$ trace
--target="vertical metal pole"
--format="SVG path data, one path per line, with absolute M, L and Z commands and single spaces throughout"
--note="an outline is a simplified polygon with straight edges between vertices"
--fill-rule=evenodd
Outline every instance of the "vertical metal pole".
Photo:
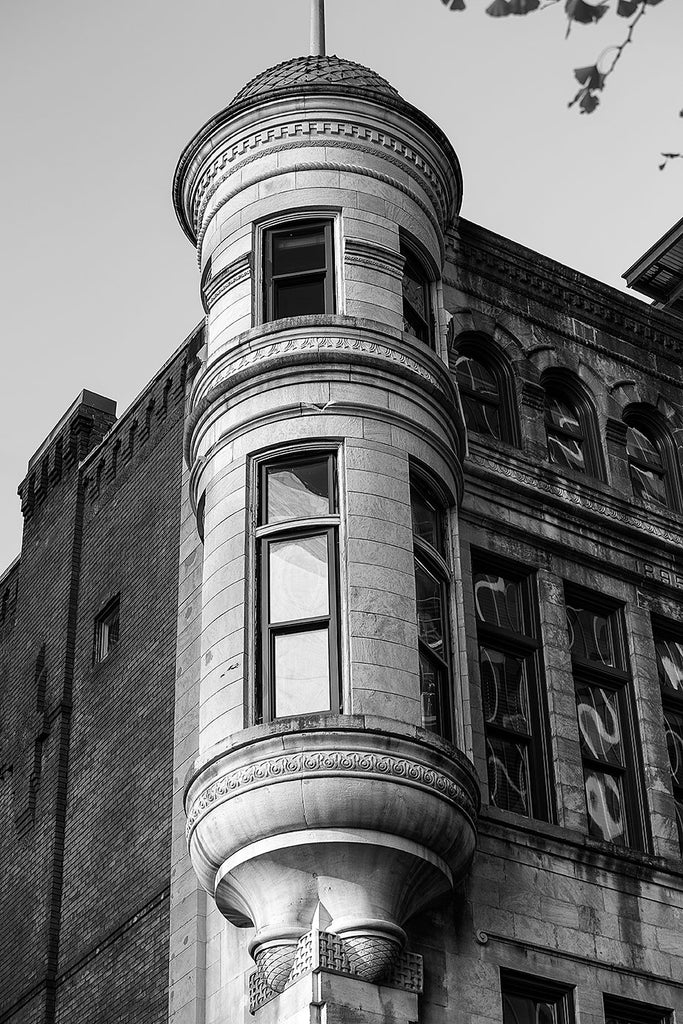
M 310 44 L 310 55 L 325 55 L 325 19 L 324 0 L 311 0 L 311 21 Z

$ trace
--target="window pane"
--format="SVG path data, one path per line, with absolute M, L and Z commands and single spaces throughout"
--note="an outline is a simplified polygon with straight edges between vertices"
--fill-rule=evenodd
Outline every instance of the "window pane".
M 270 524 L 286 520 L 312 517 L 330 514 L 328 471 L 329 459 L 322 460 L 291 466 L 275 467 L 267 470 L 267 503 L 266 522 Z
M 457 381 L 460 387 L 466 390 L 474 392 L 478 395 L 491 401 L 497 401 L 499 397 L 497 381 L 493 373 L 484 365 L 471 357 L 461 356 L 457 359 L 455 368 Z
M 683 714 L 679 714 L 668 708 L 664 708 L 665 732 L 673 782 L 676 787 L 683 787 Z
M 618 697 L 615 692 L 596 686 L 579 682 L 576 687 L 577 712 L 581 746 L 584 754 L 602 762 L 618 766 L 623 765 L 622 739 L 618 707 Z
M 304 279 L 287 279 L 275 281 L 273 285 L 274 297 L 274 305 L 273 314 L 274 318 L 283 318 L 306 315 L 312 315 L 325 313 L 325 277 L 318 275 Z
M 535 998 L 515 995 L 503 995 L 503 1024 L 553 1024 L 557 1021 L 556 1008 L 553 1004 Z
M 683 644 L 672 640 L 657 640 L 655 644 L 660 685 L 664 690 L 673 691 L 683 695 Z
M 527 734 L 529 733 L 529 715 L 525 660 L 487 647 L 480 647 L 481 680 L 483 695 L 483 705 L 486 724 Z
M 324 228 L 320 226 L 316 228 L 289 232 L 274 232 L 272 242 L 273 275 L 296 273 L 325 269 L 325 247 Z
M 403 294 L 405 299 L 409 302 L 413 309 L 426 324 L 428 318 L 428 311 L 426 297 L 426 281 L 424 277 L 420 277 L 413 266 L 410 264 L 406 264 L 403 277 Z
M 528 758 L 526 745 L 497 737 L 488 737 L 487 742 L 487 755 L 488 777 L 491 803 L 498 808 L 506 809 L 526 816 L 530 815 Z
M 627 451 L 629 456 L 639 462 L 645 463 L 651 466 L 662 468 L 662 461 L 658 448 L 655 443 L 648 438 L 643 432 L 632 426 L 627 426 Z
M 420 563 L 416 561 L 416 589 L 418 628 L 419 637 L 434 653 L 443 658 L 444 653 L 442 590 L 443 584 L 424 568 Z
M 583 444 L 581 440 L 563 436 L 556 436 L 548 431 L 547 437 L 549 460 L 555 464 L 583 472 L 586 468 Z
M 273 542 L 269 546 L 270 623 L 274 623 L 329 615 L 328 567 L 327 560 L 327 534 Z
M 275 716 L 280 717 L 330 710 L 330 688 L 329 665 L 328 630 L 326 629 L 276 635 L 274 655 L 275 697 Z
M 461 392 L 461 398 L 467 427 L 471 430 L 480 433 L 496 438 L 502 438 L 502 433 L 500 423 L 500 414 L 498 406 L 479 401 L 470 395 Z
M 662 505 L 667 505 L 667 497 L 665 479 L 662 472 L 657 472 L 630 462 L 629 469 L 634 495 L 637 499 Z
M 583 608 L 567 606 L 567 620 L 572 656 L 578 659 L 610 667 L 618 667 L 616 657 L 612 620 L 612 616 L 608 616 Z
M 442 521 L 440 511 L 414 487 L 411 490 L 411 505 L 412 527 L 414 535 L 440 552 L 443 548 L 442 535 Z
M 583 433 L 578 415 L 574 407 L 556 396 L 548 395 L 546 398 L 546 421 L 553 426 L 576 437 L 582 437 Z
M 445 730 L 443 689 L 445 676 L 442 670 L 428 659 L 424 654 L 420 653 L 419 660 L 422 715 L 422 727 L 426 729 L 443 735 Z
M 620 779 L 609 774 L 584 768 L 584 773 L 589 832 L 592 837 L 622 845 L 626 845 L 626 839 L 623 809 L 623 797 Z
M 522 606 L 519 583 L 501 576 L 488 574 L 475 574 L 475 583 L 474 587 L 476 612 L 478 620 L 519 633 L 524 633 Z

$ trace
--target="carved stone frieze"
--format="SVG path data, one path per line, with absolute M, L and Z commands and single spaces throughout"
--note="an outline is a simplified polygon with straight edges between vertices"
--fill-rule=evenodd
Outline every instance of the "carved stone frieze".
M 362 751 L 332 751 L 326 750 L 284 755 L 256 762 L 226 774 L 212 783 L 199 793 L 188 810 L 186 832 L 189 840 L 193 830 L 204 814 L 217 804 L 245 791 L 288 777 L 302 775 L 307 777 L 325 775 L 388 778 L 430 790 L 463 808 L 473 819 L 476 814 L 474 804 L 463 788 L 446 774 L 408 759 Z

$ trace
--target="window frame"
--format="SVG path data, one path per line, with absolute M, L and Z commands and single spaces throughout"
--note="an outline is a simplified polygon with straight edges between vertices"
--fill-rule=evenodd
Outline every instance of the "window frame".
M 666 500 L 662 502 L 654 501 L 635 492 L 633 467 L 653 470 L 653 466 L 644 459 L 634 458 L 629 450 L 627 432 L 626 453 L 633 498 L 651 509 L 660 510 L 680 511 L 682 498 L 677 456 L 672 439 L 667 428 L 656 409 L 641 405 L 627 407 L 622 418 L 627 429 L 634 429 L 642 433 L 658 453 L 660 465 L 659 475 L 663 478 Z
M 110 655 L 116 650 L 120 643 L 120 595 L 117 594 L 109 600 L 95 618 L 94 623 L 93 654 L 93 664 L 100 664 L 107 660 Z M 115 623 L 115 629 L 111 628 Z
M 556 808 L 553 798 L 554 780 L 551 751 L 550 730 L 537 594 L 534 571 L 519 566 L 485 552 L 473 549 L 471 553 L 471 568 L 473 609 L 476 626 L 476 645 L 486 756 L 487 782 L 490 806 L 504 812 L 534 820 L 555 822 Z M 490 647 L 503 654 L 524 659 L 529 665 L 526 678 L 529 713 L 529 731 L 526 735 L 499 725 L 489 726 L 486 721 L 482 672 L 482 648 Z M 528 815 L 492 802 L 491 795 L 492 790 L 489 769 L 488 743 L 490 734 L 510 739 L 513 743 L 522 739 L 527 745 L 527 758 L 530 811 Z M 518 584 L 525 627 L 529 632 L 519 633 L 478 618 L 474 588 L 475 578 L 479 574 L 497 576 Z
M 676 822 L 679 842 L 680 854 L 683 859 L 683 785 L 676 782 L 669 752 L 667 739 L 668 731 L 667 712 L 679 716 L 683 719 L 683 688 L 679 694 L 664 688 L 659 675 L 659 657 L 657 651 L 658 682 L 661 697 L 664 731 L 671 776 L 671 785 L 675 808 Z M 683 627 L 676 628 L 675 624 L 653 617 L 652 623 L 653 629 L 653 637 L 656 651 L 658 642 L 673 642 L 683 646 Z
M 613 1020 L 621 1024 L 671 1024 L 673 1017 L 673 1010 L 659 1007 L 618 996 L 603 993 L 603 1011 L 606 1024 Z
M 556 1015 L 556 1024 L 574 1024 L 575 1018 L 574 993 L 574 986 L 566 983 L 525 974 L 521 972 L 500 967 L 500 982 L 501 1000 L 503 1011 L 503 1021 L 505 1021 L 505 1009 L 504 1000 L 506 996 L 513 996 L 530 997 L 540 1002 L 554 1003 L 558 1011 Z
M 449 535 L 446 515 L 448 504 L 442 492 L 433 486 L 429 478 L 412 466 L 410 473 L 411 524 L 415 575 L 418 663 L 422 727 L 450 741 L 454 738 L 453 701 L 453 679 L 450 599 L 452 574 L 449 563 Z M 438 655 L 421 636 L 419 614 L 417 606 L 417 582 L 418 568 L 436 580 L 440 593 L 441 627 L 444 654 Z M 425 722 L 425 699 L 427 692 L 423 687 L 422 658 L 431 665 L 440 681 L 438 693 L 439 699 L 439 728 L 431 729 Z M 415 496 L 430 506 L 435 514 L 437 544 L 432 544 L 419 535 L 415 527 Z
M 434 289 L 435 277 L 429 268 L 427 261 L 414 243 L 401 232 L 400 239 L 400 253 L 404 260 L 404 267 L 401 280 L 402 313 L 404 333 L 427 345 L 432 350 L 436 351 L 436 310 L 434 298 Z M 414 278 L 419 281 L 422 287 L 427 318 L 425 319 L 407 298 L 404 283 L 406 270 L 410 270 Z M 406 330 L 406 324 L 410 325 L 413 330 Z
M 337 248 L 339 216 L 333 211 L 316 210 L 291 212 L 257 225 L 256 249 L 259 254 L 259 315 L 256 319 L 260 323 L 270 323 L 290 317 L 275 316 L 273 280 L 317 277 L 322 276 L 324 280 L 325 309 L 321 312 L 300 313 L 296 316 L 334 315 L 337 311 L 338 301 L 337 287 L 338 271 Z M 325 265 L 323 269 L 272 276 L 272 254 L 273 238 L 280 233 L 310 231 L 323 227 L 325 256 Z
M 491 441 L 499 441 L 520 447 L 518 421 L 512 372 L 508 362 L 491 339 L 484 335 L 467 335 L 458 337 L 452 346 L 449 355 L 451 374 L 461 396 L 485 405 L 495 405 L 498 412 L 499 435 L 478 431 L 467 423 L 466 405 L 463 400 L 463 410 L 467 430 Z M 464 357 L 480 364 L 494 377 L 498 392 L 498 397 L 496 403 L 481 398 L 479 393 L 462 385 L 457 376 L 457 362 Z
M 257 724 L 307 714 L 335 714 L 344 712 L 341 682 L 340 562 L 339 554 L 341 525 L 338 446 L 330 447 L 323 446 L 294 449 L 260 458 L 255 466 L 257 495 L 254 531 L 255 554 L 253 575 L 256 613 L 255 630 L 255 664 L 254 711 Z M 275 622 L 270 621 L 270 586 L 268 553 L 272 544 L 284 540 L 299 540 L 315 536 L 325 536 L 327 555 L 328 614 Z M 324 624 L 328 629 L 329 708 L 315 712 L 296 712 L 292 715 L 277 715 L 276 684 L 274 668 L 276 636 L 312 631 Z M 328 500 L 329 514 L 296 518 L 267 524 L 267 474 L 271 468 L 303 465 L 327 460 Z
M 575 697 L 580 684 L 599 688 L 615 694 L 620 727 L 623 764 L 616 765 L 585 753 L 582 744 L 577 702 L 577 726 L 579 734 L 580 755 L 584 784 L 584 795 L 589 839 L 625 849 L 649 850 L 650 838 L 644 802 L 641 761 L 638 755 L 640 749 L 636 718 L 632 676 L 629 665 L 624 605 L 564 580 L 564 596 L 568 634 L 569 630 L 568 609 L 577 607 L 610 620 L 616 666 L 611 667 L 576 656 L 570 643 L 570 655 Z M 592 835 L 586 788 L 586 769 L 620 778 L 623 805 L 624 835 L 623 843 Z
M 542 376 L 541 383 L 544 393 L 544 421 L 548 460 L 560 473 L 568 471 L 584 477 L 591 477 L 605 481 L 604 459 L 595 408 L 592 400 L 587 395 L 580 381 L 566 373 L 549 371 Z M 549 442 L 551 435 L 582 441 L 581 451 L 584 457 L 584 468 L 580 469 L 576 467 L 566 465 L 552 458 Z M 549 401 L 553 396 L 571 408 L 579 425 L 579 430 L 559 427 L 550 420 L 548 409 Z

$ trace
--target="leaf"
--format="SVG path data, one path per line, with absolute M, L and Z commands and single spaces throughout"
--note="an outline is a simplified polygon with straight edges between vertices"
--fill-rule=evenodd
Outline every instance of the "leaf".
M 586 67 L 573 70 L 575 77 L 579 83 L 585 86 L 590 90 L 603 90 L 605 76 L 599 71 L 596 65 Z
M 509 0 L 510 6 L 510 13 L 514 15 L 524 15 L 537 9 L 540 5 L 540 0 Z
M 589 91 L 586 91 L 578 105 L 580 106 L 581 112 L 589 114 L 593 112 L 599 104 L 599 98 Z
M 452 11 L 461 11 L 466 9 L 466 5 L 464 0 L 442 0 L 442 3 L 448 7 Z
M 645 3 L 651 5 L 655 5 L 661 2 L 661 0 L 645 0 Z
M 500 17 L 509 15 L 511 13 L 510 6 L 511 8 L 510 0 L 493 0 L 493 1 L 487 9 L 486 7 L 486 13 L 493 17 Z
M 586 0 L 566 0 L 565 10 L 569 19 L 585 24 L 599 21 L 608 9 L 608 4 L 604 2 L 593 5 L 586 2 Z
M 623 17 L 629 17 L 634 14 L 639 4 L 639 0 L 619 0 L 616 14 Z

